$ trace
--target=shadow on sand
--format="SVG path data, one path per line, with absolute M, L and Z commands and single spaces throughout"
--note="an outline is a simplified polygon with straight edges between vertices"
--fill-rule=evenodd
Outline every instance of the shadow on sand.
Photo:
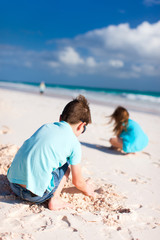
M 0 202 L 6 202 L 4 203 L 14 204 L 19 203 L 28 204 L 30 206 L 34 205 L 36 203 L 33 203 L 23 200 L 19 197 L 15 195 L 15 193 L 11 190 L 9 182 L 7 178 L 7 175 L 1 174 L 0 175 Z M 46 208 L 48 208 L 47 205 L 47 201 L 38 205 L 42 206 L 40 205 L 42 205 Z
M 6 175 L 2 174 L 0 174 L 0 202 L 5 202 L 10 204 L 14 204 L 14 203 L 18 202 L 18 198 L 17 200 L 16 197 L 12 190 L 11 190 L 9 182 Z
M 74 194 L 78 194 L 83 193 L 75 187 L 74 186 L 72 187 L 65 187 L 62 191 L 62 193 L 66 192 L 64 193 Z
M 84 142 L 81 142 L 82 145 L 86 147 L 98 150 L 104 152 L 108 154 L 120 155 L 124 155 L 126 154 L 119 151 L 115 150 L 110 147 L 102 146 L 104 145 L 92 144 Z
M 10 187 L 9 182 L 6 175 L 2 174 L 0 174 L 0 197 L 3 196 L 5 196 L 13 194 L 13 193 Z

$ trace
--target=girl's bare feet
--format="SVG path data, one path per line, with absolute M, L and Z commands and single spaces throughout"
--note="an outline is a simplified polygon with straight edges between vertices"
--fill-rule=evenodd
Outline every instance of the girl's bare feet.
M 137 155 L 137 152 L 132 152 L 124 154 L 128 156 L 129 155 Z
M 58 197 L 53 196 L 49 201 L 48 204 L 48 208 L 51 210 L 58 210 L 66 208 L 73 208 L 73 205 L 64 201 L 59 197 L 57 196 Z

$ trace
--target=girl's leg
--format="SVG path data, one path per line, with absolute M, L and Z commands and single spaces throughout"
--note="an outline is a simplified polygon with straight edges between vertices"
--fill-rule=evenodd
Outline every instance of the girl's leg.
M 112 138 L 109 140 L 112 146 L 118 149 L 119 147 L 122 151 L 123 145 L 123 140 L 121 138 L 115 137 L 116 138 Z
M 70 173 L 70 169 L 69 166 L 66 172 L 58 186 L 58 187 L 54 193 L 52 198 L 50 198 L 48 204 L 48 208 L 51 210 L 58 210 L 63 208 L 70 207 L 71 209 L 72 205 L 70 204 L 65 202 L 60 198 L 60 194 L 63 188 L 65 183 L 66 183 L 66 179 L 67 180 Z

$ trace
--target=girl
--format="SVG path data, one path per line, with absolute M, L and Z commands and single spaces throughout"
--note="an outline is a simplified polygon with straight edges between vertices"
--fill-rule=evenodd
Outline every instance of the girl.
M 111 118 L 109 123 L 111 123 L 114 119 L 114 127 L 113 132 L 115 133 L 116 137 L 110 139 L 111 146 L 117 149 L 123 150 L 126 153 L 134 153 L 143 150 L 148 144 L 148 138 L 146 134 L 143 131 L 139 124 L 134 121 L 130 119 L 129 120 L 129 115 L 128 111 L 124 108 L 120 106 L 119 107 L 118 106 L 110 117 Z

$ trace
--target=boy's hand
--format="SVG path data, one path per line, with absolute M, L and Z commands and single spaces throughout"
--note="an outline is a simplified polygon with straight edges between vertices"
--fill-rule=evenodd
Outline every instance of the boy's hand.
M 86 192 L 84 192 L 85 195 L 90 196 L 94 198 L 95 197 L 94 188 L 92 183 L 90 179 L 87 179 L 86 182 Z
M 86 195 L 89 196 L 94 197 L 95 193 L 94 195 L 94 189 L 90 179 L 89 179 L 85 181 L 83 177 L 81 172 L 81 168 L 80 164 L 76 164 L 78 165 L 71 165 L 72 173 L 72 182 L 75 186 L 75 187 L 81 191 Z

